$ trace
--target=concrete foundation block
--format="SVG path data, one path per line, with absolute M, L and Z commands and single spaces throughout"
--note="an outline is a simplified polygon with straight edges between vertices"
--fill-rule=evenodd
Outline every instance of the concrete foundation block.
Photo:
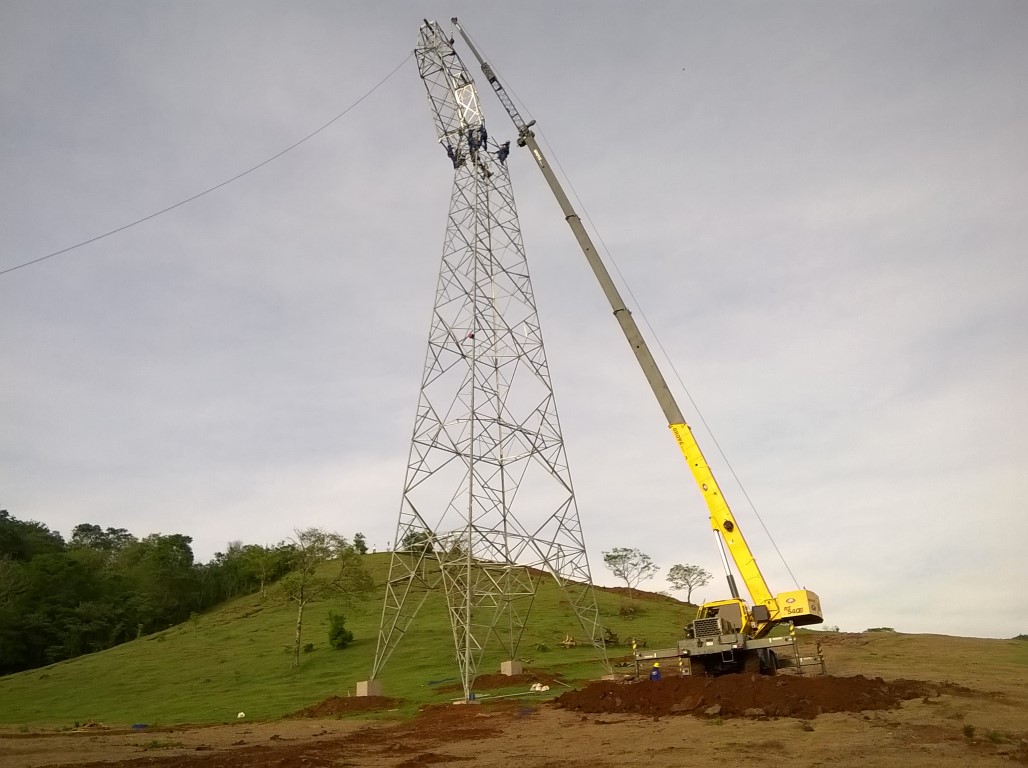
M 360 697 L 375 696 L 383 696 L 383 692 L 382 682 L 378 680 L 358 681 L 356 687 L 356 696 Z
M 500 674 L 507 676 L 513 676 L 523 674 L 523 666 L 522 662 L 515 660 L 501 662 Z

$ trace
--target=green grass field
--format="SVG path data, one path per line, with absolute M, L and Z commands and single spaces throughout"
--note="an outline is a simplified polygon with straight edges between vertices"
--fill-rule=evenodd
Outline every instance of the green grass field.
M 0 724 L 64 727 L 93 720 L 107 724 L 161 724 L 226 722 L 245 712 L 248 719 L 270 718 L 293 712 L 332 696 L 354 694 L 356 681 L 367 680 L 373 663 L 383 592 L 347 610 L 331 599 L 307 606 L 303 643 L 314 643 L 314 651 L 302 655 L 300 668 L 290 668 L 296 613 L 273 585 L 263 599 L 258 594 L 240 598 L 186 623 L 103 652 L 0 678 Z M 380 675 L 385 695 L 405 699 L 410 710 L 425 702 L 453 700 L 455 694 L 440 692 L 440 681 L 454 682 L 458 675 L 450 626 L 442 596 L 432 595 Z M 559 645 L 567 633 L 581 639 L 581 629 L 552 579 L 542 579 L 519 653 L 533 670 L 557 673 L 572 681 L 599 677 L 604 671 L 595 649 L 584 645 L 567 650 Z M 671 598 L 646 594 L 633 602 L 611 590 L 596 590 L 602 623 L 622 637 L 646 637 L 650 646 L 672 646 L 693 614 L 692 608 Z M 356 641 L 343 651 L 330 648 L 327 639 L 328 612 L 343 612 Z M 368 554 L 364 562 L 380 586 L 386 580 L 389 554 Z M 479 674 L 499 672 L 499 654 L 486 655 Z M 611 659 L 631 653 L 630 646 L 611 646 Z M 630 603 L 637 609 L 634 617 L 621 616 L 621 609 Z

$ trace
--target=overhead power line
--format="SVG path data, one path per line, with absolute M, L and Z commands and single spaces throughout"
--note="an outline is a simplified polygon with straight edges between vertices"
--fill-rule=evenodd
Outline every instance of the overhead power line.
M 274 155 L 226 180 L 167 207 L 119 227 L 45 255 L 38 257 L 17 265 L 0 270 L 1 276 L 69 252 L 126 230 L 183 206 L 242 178 L 267 165 L 300 146 L 332 125 L 355 108 L 383 85 L 414 56 L 410 53 L 388 74 L 340 113 L 312 132 Z

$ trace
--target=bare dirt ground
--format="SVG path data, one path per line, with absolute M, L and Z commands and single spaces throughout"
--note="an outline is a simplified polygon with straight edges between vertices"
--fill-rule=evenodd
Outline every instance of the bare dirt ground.
M 359 720 L 361 712 L 390 710 L 397 702 L 387 699 L 329 699 L 281 721 L 151 729 L 143 732 L 95 727 L 60 733 L 0 732 L 0 764 L 7 768 L 47 766 L 235 768 L 341 767 L 402 768 L 448 763 L 501 768 L 616 768 L 647 765 L 659 768 L 772 759 L 799 768 L 822 766 L 892 766 L 944 768 L 970 765 L 1028 766 L 1028 681 L 1023 667 L 986 673 L 972 665 L 946 666 L 935 646 L 952 648 L 952 639 L 903 638 L 904 643 L 853 634 L 825 641 L 833 676 L 822 678 L 731 676 L 716 678 L 674 678 L 630 684 L 594 683 L 549 702 L 528 696 L 461 706 L 443 705 L 426 708 L 413 720 Z M 870 676 L 876 668 L 883 668 L 882 677 Z M 902 668 L 906 675 L 888 674 Z

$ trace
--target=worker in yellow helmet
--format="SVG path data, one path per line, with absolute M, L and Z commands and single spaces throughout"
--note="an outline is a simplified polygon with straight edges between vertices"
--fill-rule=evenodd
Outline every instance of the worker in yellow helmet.
M 649 679 L 652 681 L 657 681 L 661 679 L 661 675 L 660 666 L 659 662 L 654 662 L 649 674 Z

